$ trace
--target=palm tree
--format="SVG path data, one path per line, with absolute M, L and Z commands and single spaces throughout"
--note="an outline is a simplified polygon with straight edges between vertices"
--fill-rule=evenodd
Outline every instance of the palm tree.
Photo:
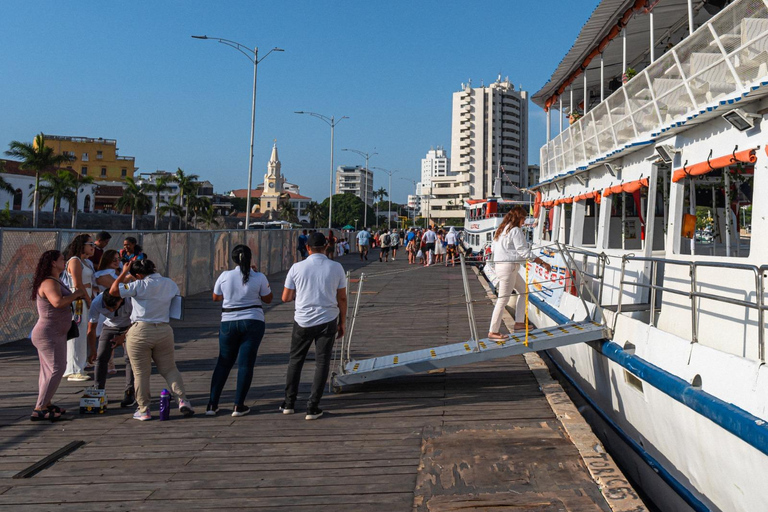
M 214 209 L 213 205 L 209 205 L 207 209 L 203 210 L 200 214 L 201 220 L 206 224 L 208 229 L 210 230 L 212 226 L 217 228 L 220 224 L 216 217 L 217 217 L 216 213 Z
M 123 192 L 123 194 L 117 202 L 115 206 L 119 212 L 131 211 L 131 229 L 136 230 L 136 214 L 142 215 L 151 208 L 151 199 L 137 183 L 130 177 L 126 177 L 126 187 Z
M 177 168 L 177 171 L 171 179 L 179 185 L 179 202 L 178 204 L 184 208 L 184 223 L 186 224 L 188 220 L 189 210 L 189 196 L 195 193 L 197 189 L 197 184 L 195 181 L 199 179 L 199 175 L 193 174 L 186 174 L 181 168 Z
M 94 183 L 94 178 L 90 176 L 82 176 L 76 173 L 74 174 L 75 196 L 75 201 L 72 209 L 71 228 L 74 229 L 76 228 L 77 207 L 79 199 L 79 191 L 81 185 L 89 185 Z
M 35 189 L 33 197 L 33 227 L 37 229 L 39 221 L 39 209 L 40 205 L 39 196 L 39 191 L 40 177 L 41 173 L 59 169 L 62 164 L 72 161 L 73 157 L 63 154 L 55 154 L 52 148 L 45 145 L 44 133 L 40 133 L 35 138 L 34 143 L 25 143 L 17 141 L 10 141 L 9 148 L 5 153 L 7 156 L 22 159 L 21 168 L 35 171 Z
M 4 179 L 5 178 L 0 177 L 0 190 L 7 192 L 12 195 L 15 195 L 16 191 L 12 185 Z M 2 167 L 0 166 L 0 172 L 3 172 Z M 3 163 L 1 162 L 0 161 L 0 165 Z
M 155 206 L 155 216 L 154 229 L 158 231 L 160 213 L 159 215 L 160 207 L 160 197 L 162 193 L 171 190 L 171 187 L 167 184 L 172 180 L 171 176 L 162 176 L 154 180 L 154 183 L 144 183 L 143 186 L 145 191 L 149 194 L 154 194 L 155 200 L 154 204 Z
M 323 214 L 320 204 L 314 201 L 311 201 L 306 204 L 305 210 L 312 224 L 312 227 L 315 228 L 318 220 L 319 221 Z
M 379 200 L 376 204 L 376 220 L 379 224 L 379 206 L 384 197 L 388 196 L 387 190 L 382 187 L 372 193 L 374 199 L 379 198 Z
M 289 202 L 281 202 L 278 207 L 279 218 L 286 221 L 291 222 L 296 222 L 298 221 L 293 205 Z
M 194 195 L 190 195 L 187 200 L 188 204 L 193 216 L 193 227 L 197 228 L 197 221 L 198 215 L 208 209 L 211 205 L 211 200 L 206 197 L 201 197 Z
M 71 171 L 63 169 L 59 169 L 56 173 L 46 173 L 42 178 L 42 183 L 38 188 L 39 206 L 43 206 L 53 199 L 53 227 L 56 228 L 56 218 L 63 199 L 71 205 L 76 204 L 77 198 L 76 190 L 77 185 L 74 177 Z M 29 206 L 33 206 L 35 198 L 34 195 Z
M 180 219 L 183 214 L 183 209 L 177 201 L 177 196 L 171 196 L 168 200 L 163 206 L 159 207 L 159 215 L 164 216 L 167 212 L 169 216 L 168 230 L 170 231 L 172 227 L 172 223 L 173 215 L 177 215 Z

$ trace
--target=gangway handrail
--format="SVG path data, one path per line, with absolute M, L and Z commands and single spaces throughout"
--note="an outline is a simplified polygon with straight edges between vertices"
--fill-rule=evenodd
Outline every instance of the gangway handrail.
M 697 303 L 697 299 L 704 299 L 717 301 L 757 310 L 758 314 L 758 356 L 761 362 L 765 362 L 765 312 L 768 307 L 765 303 L 765 275 L 768 270 L 768 264 L 760 266 L 750 264 L 679 260 L 659 257 L 636 256 L 632 254 L 622 256 L 621 272 L 619 283 L 619 300 L 614 321 L 614 331 L 618 317 L 622 312 L 624 285 L 650 290 L 650 308 L 649 325 L 655 326 L 656 314 L 656 297 L 658 291 L 689 297 L 691 301 L 691 343 L 698 343 L 698 329 L 697 322 L 699 314 Z M 697 290 L 697 272 L 698 268 L 722 268 L 732 270 L 740 270 L 752 272 L 755 278 L 755 301 L 737 299 L 715 295 Z M 689 267 L 689 274 L 691 283 L 690 291 L 686 291 L 656 284 L 659 264 L 685 266 Z M 649 284 L 641 283 L 639 276 L 637 281 L 626 280 L 626 264 L 631 261 L 651 263 L 651 275 Z

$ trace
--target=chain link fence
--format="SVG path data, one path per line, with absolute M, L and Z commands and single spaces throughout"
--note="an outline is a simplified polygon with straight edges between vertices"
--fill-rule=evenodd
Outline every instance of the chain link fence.
M 299 230 L 235 230 L 229 231 L 111 232 L 112 237 L 106 249 L 120 250 L 125 237 L 132 236 L 136 238 L 149 259 L 155 263 L 159 273 L 176 281 L 183 297 L 211 290 L 220 273 L 233 267 L 230 258 L 231 249 L 238 244 L 248 245 L 253 251 L 253 262 L 260 271 L 268 275 L 287 270 L 296 259 Z M 38 317 L 34 300 L 30 299 L 32 282 L 39 257 L 44 251 L 53 249 L 64 250 L 76 234 L 87 233 L 95 238 L 96 232 L 69 230 L 38 230 L 0 229 L 0 310 L 3 320 L 0 326 L 0 344 L 28 337 Z M 349 233 L 350 249 L 355 252 L 354 233 Z

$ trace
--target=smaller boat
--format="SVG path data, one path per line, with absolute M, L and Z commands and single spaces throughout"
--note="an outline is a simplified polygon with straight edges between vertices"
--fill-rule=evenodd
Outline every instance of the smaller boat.
M 515 206 L 523 206 L 528 212 L 532 204 L 530 201 L 511 200 L 492 197 L 485 199 L 472 199 L 465 201 L 464 244 L 472 249 L 473 253 L 489 253 L 492 240 L 495 232 L 501 223 L 505 215 Z M 531 218 L 526 220 L 526 225 L 530 224 L 527 220 L 534 220 Z

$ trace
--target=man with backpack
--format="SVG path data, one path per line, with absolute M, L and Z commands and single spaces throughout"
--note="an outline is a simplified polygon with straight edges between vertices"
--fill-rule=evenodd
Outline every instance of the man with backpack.
M 387 262 L 391 243 L 392 243 L 392 239 L 388 229 L 385 229 L 379 238 L 381 245 L 381 250 L 379 258 L 379 262 Z

